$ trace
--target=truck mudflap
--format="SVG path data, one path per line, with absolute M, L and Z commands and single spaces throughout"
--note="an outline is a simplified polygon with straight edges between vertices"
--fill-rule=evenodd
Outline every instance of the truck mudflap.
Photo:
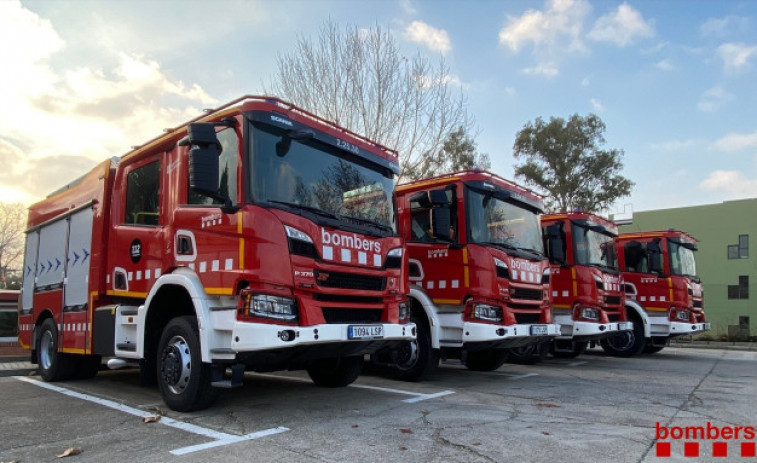
M 489 348 L 499 348 L 516 347 L 549 340 L 560 334 L 560 325 L 556 324 L 531 324 L 497 325 L 480 323 L 464 322 L 462 331 L 463 333 L 463 347 L 471 347 L 477 344 L 485 345 Z
M 571 325 L 561 324 L 562 332 L 556 339 L 563 341 L 568 340 L 584 341 L 595 340 L 599 340 L 606 338 L 624 331 L 632 331 L 634 326 L 632 321 L 605 323 L 583 322 L 579 321 L 572 323 L 572 332 Z
M 710 330 L 710 322 L 698 323 L 671 322 L 669 336 L 676 336 L 696 333 Z
M 299 326 L 236 322 L 232 331 L 231 342 L 231 350 L 236 353 L 274 350 L 305 346 L 314 346 L 338 343 L 357 343 L 369 341 L 378 350 L 386 344 L 401 341 L 413 341 L 416 337 L 416 325 L 412 323 L 402 325 L 385 323 L 363 324 L 324 324 L 303 327 Z

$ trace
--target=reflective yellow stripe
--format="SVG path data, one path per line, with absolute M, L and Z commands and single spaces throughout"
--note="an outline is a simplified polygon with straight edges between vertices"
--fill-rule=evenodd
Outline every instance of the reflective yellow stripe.
M 573 297 L 577 297 L 578 293 L 577 286 L 577 281 L 576 270 L 573 266 L 571 270 L 572 274 L 573 292 Z
M 232 295 L 233 293 L 232 289 L 228 288 L 205 288 L 205 292 L 209 295 Z
M 137 298 L 146 298 L 148 293 L 142 292 L 135 292 L 116 290 L 110 290 L 105 293 L 111 296 L 117 296 Z
M 433 303 L 437 304 L 458 305 L 461 304 L 461 301 L 456 299 L 433 299 Z

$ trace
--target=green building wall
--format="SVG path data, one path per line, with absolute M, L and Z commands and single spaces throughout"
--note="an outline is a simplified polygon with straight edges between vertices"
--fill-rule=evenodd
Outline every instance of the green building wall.
M 697 272 L 703 282 L 704 296 L 704 306 L 707 320 L 712 323 L 711 336 L 720 338 L 730 334 L 735 335 L 741 321 L 746 321 L 742 317 L 749 317 L 749 328 L 752 335 L 757 332 L 757 198 L 723 202 L 717 204 L 638 212 L 633 212 L 633 223 L 619 226 L 620 233 L 675 229 L 685 231 L 699 240 L 696 256 Z M 728 259 L 728 245 L 739 245 L 739 235 L 748 235 L 749 242 L 748 256 L 744 258 Z M 728 286 L 739 286 L 739 276 L 748 276 L 748 297 L 744 299 L 728 299 Z

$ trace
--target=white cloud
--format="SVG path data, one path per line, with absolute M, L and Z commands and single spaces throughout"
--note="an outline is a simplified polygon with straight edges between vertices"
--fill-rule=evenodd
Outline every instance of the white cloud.
M 654 151 L 673 152 L 684 150 L 689 150 L 694 147 L 701 146 L 706 143 L 702 140 L 698 139 L 689 139 L 685 140 L 670 140 L 662 142 L 650 144 L 650 149 Z
M 722 37 L 727 36 L 735 32 L 740 32 L 748 30 L 750 23 L 749 18 L 730 15 L 722 18 L 710 18 L 703 23 L 700 27 L 700 31 L 703 36 L 712 37 Z
M 675 67 L 670 60 L 666 59 L 663 59 L 655 64 L 655 67 L 663 71 L 671 71 L 675 69 Z
M 158 135 L 163 127 L 171 127 L 200 113 L 192 106 L 213 103 L 214 99 L 196 84 L 186 84 L 168 76 L 156 61 L 127 53 L 113 54 L 105 49 L 105 63 L 99 67 L 65 67 L 71 52 L 51 22 L 22 6 L 19 1 L 0 1 L 0 42 L 14 45 L 0 48 L 0 63 L 14 72 L 0 72 L 0 123 L 3 160 L 13 159 L 0 177 L 0 191 L 14 191 L 34 200 L 82 174 L 97 161 L 127 152 L 129 146 L 142 143 Z M 173 104 L 166 104 L 166 97 L 173 98 Z M 183 107 L 175 107 L 178 100 Z M 101 64 L 103 55 L 97 55 Z M 45 185 L 42 192 L 38 185 Z
M 451 42 L 447 31 L 435 28 L 421 21 L 413 21 L 405 30 L 405 37 L 410 41 L 423 44 L 433 51 L 437 51 L 443 54 L 448 53 L 451 49 Z
M 654 30 L 651 22 L 645 21 L 640 12 L 624 2 L 614 12 L 601 16 L 596 22 L 593 29 L 588 33 L 587 37 L 598 42 L 609 42 L 621 47 L 625 47 L 634 43 L 637 38 L 648 38 L 654 36 Z
M 411 0 L 399 0 L 399 4 L 402 9 L 406 14 L 413 15 L 417 13 L 417 9 L 413 6 Z
M 707 112 L 714 112 L 720 109 L 724 105 L 732 100 L 735 97 L 720 86 L 711 88 L 704 92 L 699 101 L 697 106 L 700 111 Z
M 591 97 L 590 102 L 592 105 L 594 111 L 599 112 L 604 111 L 604 109 L 605 109 L 600 100 Z
M 581 86 L 585 88 L 589 86 L 590 85 L 590 81 L 589 77 L 584 77 L 581 82 Z
M 739 151 L 745 149 L 757 147 L 757 131 L 753 133 L 743 134 L 731 133 L 719 139 L 712 144 L 709 148 L 719 151 L 724 151 L 728 152 L 733 151 Z
M 591 5 L 585 0 L 547 0 L 545 11 L 529 10 L 519 17 L 508 16 L 508 23 L 499 31 L 499 42 L 517 53 L 525 43 L 532 43 L 538 47 L 542 46 L 563 48 L 567 41 L 569 50 L 584 50 L 585 48 L 581 40 L 581 33 L 584 19 L 590 11 Z
M 701 182 L 699 186 L 703 189 L 724 194 L 726 199 L 737 199 L 757 196 L 757 179 L 748 179 L 742 172 L 736 171 L 716 170 Z
M 723 61 L 725 70 L 730 72 L 737 71 L 750 67 L 749 61 L 754 57 L 757 56 L 757 45 L 752 46 L 741 43 L 727 43 L 718 47 L 717 54 Z
M 528 75 L 538 75 L 550 78 L 557 76 L 559 73 L 559 71 L 554 63 L 543 62 L 545 63 L 538 63 L 535 67 L 527 68 L 523 69 L 523 72 Z

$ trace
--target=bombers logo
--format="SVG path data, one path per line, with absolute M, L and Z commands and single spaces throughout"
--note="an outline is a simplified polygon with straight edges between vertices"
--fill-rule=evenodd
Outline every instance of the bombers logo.
M 379 254 L 381 251 L 381 243 L 377 241 L 361 237 L 356 234 L 348 235 L 335 232 L 331 233 L 322 228 L 322 244 L 326 246 L 330 245 L 362 251 L 375 253 Z
M 539 272 L 541 269 L 539 264 L 516 259 L 512 259 L 511 264 L 514 269 L 523 271 L 534 272 Z
M 321 228 L 322 254 L 323 259 L 328 260 L 339 260 L 345 263 L 356 263 L 362 265 L 372 265 L 375 267 L 381 267 L 382 263 L 381 254 L 381 244 L 379 241 L 368 239 L 356 234 L 346 234 L 335 232 L 330 232 Z

